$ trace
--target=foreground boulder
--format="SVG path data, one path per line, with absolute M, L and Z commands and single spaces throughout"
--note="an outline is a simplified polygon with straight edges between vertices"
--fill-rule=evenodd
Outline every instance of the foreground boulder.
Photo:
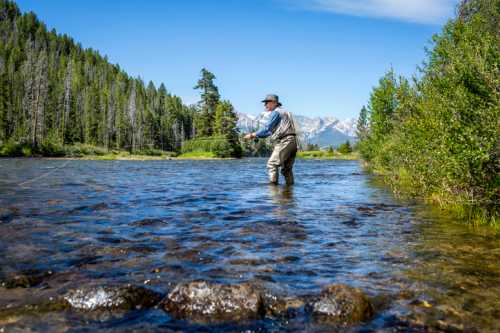
M 265 290 L 261 292 L 261 297 L 263 304 L 264 309 L 266 317 L 277 317 L 292 318 L 297 316 L 297 315 L 305 305 L 304 301 L 302 299 L 294 297 L 287 297 L 280 294 L 276 294 Z
M 262 300 L 259 291 L 255 288 L 248 284 L 226 285 L 214 284 L 202 281 L 198 281 L 177 285 L 168 295 L 164 303 L 165 310 L 175 317 L 204 322 L 231 321 L 236 321 L 259 318 L 263 316 L 264 312 Z
M 125 286 L 88 286 L 68 291 L 63 297 L 66 302 L 74 309 L 87 311 L 106 310 L 129 310 L 141 308 L 148 308 L 153 306 L 161 300 L 161 295 L 147 288 L 136 286 L 129 285 Z
M 369 319 L 373 314 L 373 307 L 367 297 L 360 289 L 354 288 L 344 285 L 330 285 L 321 291 L 320 296 L 310 301 L 307 305 L 307 309 L 316 320 L 341 325 L 352 324 Z

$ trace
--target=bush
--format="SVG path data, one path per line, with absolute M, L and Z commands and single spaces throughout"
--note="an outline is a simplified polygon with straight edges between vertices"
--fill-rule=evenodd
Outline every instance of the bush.
M 209 152 L 214 153 L 216 157 L 226 158 L 229 157 L 237 157 L 237 158 L 242 156 L 242 149 L 239 142 L 233 142 L 224 136 L 212 136 L 210 137 L 202 137 L 186 141 L 183 144 L 181 151 L 183 154 L 193 152 Z
M 351 146 L 349 141 L 346 141 L 346 142 L 340 145 L 338 149 L 339 153 L 344 154 L 348 154 L 352 152 L 353 150 Z
M 167 155 L 169 156 L 174 154 L 173 152 L 169 152 L 158 149 L 148 147 L 134 153 L 139 155 L 156 156 L 162 156 Z
M 53 157 L 61 157 L 66 155 L 65 149 L 64 149 L 63 145 L 60 144 L 56 142 L 50 140 L 46 140 L 38 147 L 37 148 L 37 152 L 41 154 L 42 156 Z
M 498 66 L 500 58 L 500 34 L 494 23 L 500 21 L 500 13 L 495 1 L 481 0 L 462 1 L 459 7 L 459 17 L 446 25 L 441 34 L 434 37 L 434 47 L 429 53 L 429 58 L 422 69 L 422 74 L 412 86 L 403 78 L 396 80 L 392 71 L 385 75 L 371 94 L 369 105 L 370 118 L 368 135 L 359 143 L 359 149 L 372 168 L 384 172 L 395 187 L 411 188 L 411 192 L 438 203 L 455 211 L 470 212 L 462 215 L 477 216 L 492 222 L 496 221 L 499 213 L 500 189 L 499 129 L 500 119 L 500 96 L 498 88 L 500 81 Z
M 0 146 L 0 156 L 3 157 L 27 157 L 32 156 L 32 150 L 30 145 L 26 143 L 21 142 L 17 142 L 11 140 L 4 143 Z

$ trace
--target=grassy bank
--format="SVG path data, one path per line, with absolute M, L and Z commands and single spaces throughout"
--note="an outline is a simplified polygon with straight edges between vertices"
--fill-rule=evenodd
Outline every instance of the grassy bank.
M 47 143 L 36 147 L 22 143 L 8 142 L 0 146 L 0 157 L 39 157 L 62 158 L 88 159 L 99 160 L 154 160 L 167 159 L 175 157 L 177 153 L 164 151 L 156 149 L 146 149 L 138 151 L 132 153 L 128 151 L 120 150 L 109 150 L 105 148 L 85 144 L 65 145 L 51 144 Z
M 355 160 L 359 159 L 359 154 L 355 152 L 344 154 L 334 151 L 330 151 L 319 150 L 315 151 L 299 151 L 296 158 L 305 159 L 314 159 L 335 160 Z
M 185 141 L 182 145 L 180 158 L 238 158 L 242 156 L 242 148 L 237 138 L 224 135 L 214 135 L 216 136 L 201 137 Z
M 498 219 L 498 214 L 493 210 L 484 207 L 472 201 L 466 194 L 452 193 L 447 189 L 434 188 L 425 193 L 415 181 L 414 176 L 408 170 L 401 168 L 394 170 L 390 170 L 363 160 L 364 167 L 369 171 L 383 178 L 384 182 L 392 188 L 393 192 L 397 197 L 417 199 L 431 206 L 432 210 L 437 210 L 448 215 L 454 219 L 458 220 L 465 221 L 473 226 L 488 225 L 499 231 L 500 231 L 500 222 Z
M 177 156 L 177 158 L 182 159 L 221 159 L 221 157 L 217 157 L 215 153 L 207 151 L 192 151 L 190 152 L 186 152 L 181 154 Z
M 137 151 L 132 153 L 128 151 L 120 150 L 109 150 L 105 148 L 86 144 L 64 145 L 47 144 L 33 149 L 30 145 L 19 143 L 10 142 L 0 146 L 0 157 L 36 157 L 59 158 L 73 159 L 94 160 L 157 160 L 180 159 L 224 159 L 229 157 L 220 157 L 215 152 L 209 151 L 198 150 L 186 152 L 179 154 L 175 152 L 171 152 L 154 149 L 148 149 Z

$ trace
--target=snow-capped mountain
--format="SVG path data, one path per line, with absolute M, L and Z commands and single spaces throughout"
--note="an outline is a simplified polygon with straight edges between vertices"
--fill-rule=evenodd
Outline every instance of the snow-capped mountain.
M 350 118 L 343 120 L 333 117 L 316 117 L 312 118 L 298 115 L 293 115 L 298 126 L 298 130 L 302 143 L 318 144 L 320 147 L 337 146 L 348 140 L 352 143 L 356 141 L 355 133 L 356 127 L 356 119 Z M 241 132 L 249 132 L 257 129 L 264 125 L 267 121 L 268 113 L 265 112 L 258 116 L 242 113 L 238 113 L 238 126 Z

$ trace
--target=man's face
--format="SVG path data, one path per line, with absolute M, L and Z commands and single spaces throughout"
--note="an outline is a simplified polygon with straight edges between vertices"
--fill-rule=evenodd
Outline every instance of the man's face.
M 277 102 L 275 101 L 266 101 L 265 103 L 265 107 L 266 111 L 273 111 L 277 106 Z

